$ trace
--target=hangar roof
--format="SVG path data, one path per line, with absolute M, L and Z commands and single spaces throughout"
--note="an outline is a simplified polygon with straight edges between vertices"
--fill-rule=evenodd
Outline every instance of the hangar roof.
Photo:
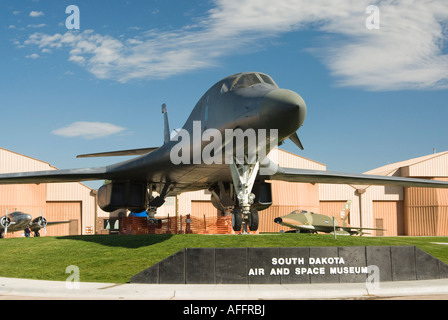
M 1 160 L 7 163 L 7 167 L 2 166 L 0 169 L 0 173 L 7 173 L 11 171 L 4 171 L 6 170 L 13 170 L 10 172 L 21 171 L 28 171 L 51 170 L 57 170 L 57 168 L 53 166 L 46 162 L 24 155 L 4 148 L 0 147 L 0 157 L 3 153 L 4 158 Z M 17 159 L 22 159 L 20 161 Z M 5 163 L 2 164 L 5 165 Z
M 394 163 L 390 164 L 365 172 L 365 174 L 394 176 L 409 177 L 448 177 L 448 151 L 445 151 L 416 158 Z
M 0 147 L 0 173 L 26 172 L 33 171 L 57 170 L 59 169 L 46 162 L 41 160 L 37 159 Z M 90 190 L 93 189 L 80 182 L 76 182 Z

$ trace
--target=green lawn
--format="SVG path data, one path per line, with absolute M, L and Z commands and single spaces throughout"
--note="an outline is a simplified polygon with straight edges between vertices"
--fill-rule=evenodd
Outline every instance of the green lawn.
M 0 276 L 21 278 L 64 281 L 70 275 L 64 272 L 68 266 L 75 265 L 79 267 L 81 281 L 92 282 L 127 283 L 132 276 L 163 259 L 184 248 L 191 247 L 290 247 L 313 246 L 351 246 L 414 245 L 448 264 L 448 246 L 435 244 L 431 242 L 448 243 L 448 237 L 359 237 L 339 236 L 336 240 L 330 235 L 296 234 L 229 235 L 191 235 L 139 235 L 127 236 L 107 235 L 85 236 L 1 239 L 0 244 Z

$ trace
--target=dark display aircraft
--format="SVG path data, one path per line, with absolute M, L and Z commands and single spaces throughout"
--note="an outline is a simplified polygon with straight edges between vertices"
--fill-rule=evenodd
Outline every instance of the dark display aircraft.
M 165 120 L 164 144 L 158 148 L 149 148 L 85 155 L 81 157 L 125 155 L 137 155 L 132 159 L 104 167 L 0 174 L 0 184 L 73 182 L 106 179 L 111 181 L 98 190 L 98 205 L 107 212 L 123 208 L 136 212 L 146 210 L 150 219 L 164 202 L 166 197 L 189 191 L 208 189 L 212 194 L 212 203 L 224 214 L 233 214 L 233 228 L 237 231 L 249 229 L 253 231 L 258 230 L 258 211 L 268 208 L 272 203 L 271 188 L 267 180 L 279 180 L 292 182 L 373 185 L 394 185 L 412 187 L 448 188 L 448 182 L 381 176 L 343 173 L 278 167 L 265 156 L 271 150 L 290 138 L 300 149 L 304 149 L 296 132 L 303 124 L 307 111 L 305 101 L 295 92 L 279 88 L 269 75 L 256 72 L 244 72 L 227 77 L 213 85 L 201 98 L 192 111 L 184 126 L 176 136 L 170 139 L 166 106 L 161 107 Z
M 4 235 L 8 232 L 22 231 L 29 227 L 30 231 L 34 232 L 35 237 L 40 237 L 40 230 L 43 228 L 46 234 L 46 226 L 64 223 L 68 223 L 70 221 L 52 222 L 47 222 L 46 218 L 44 218 L 41 211 L 41 216 L 34 219 L 32 219 L 32 215 L 18 211 L 16 211 L 9 214 L 6 211 L 6 215 L 0 218 L 0 238 L 4 238 Z

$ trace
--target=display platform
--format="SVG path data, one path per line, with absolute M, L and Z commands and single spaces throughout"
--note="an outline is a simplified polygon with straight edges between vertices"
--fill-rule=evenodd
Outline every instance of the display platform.
M 130 283 L 163 284 L 291 284 L 314 283 L 351 283 L 371 281 L 399 281 L 444 279 L 448 278 L 448 265 L 414 246 L 361 246 L 359 247 L 291 247 L 269 248 L 186 248 L 135 275 L 130 279 Z

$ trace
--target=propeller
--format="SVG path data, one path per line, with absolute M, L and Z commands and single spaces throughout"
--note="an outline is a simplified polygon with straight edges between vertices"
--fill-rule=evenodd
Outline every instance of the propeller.
M 1 217 L 0 223 L 4 228 L 5 232 L 3 233 L 7 234 L 7 230 L 11 223 L 11 220 L 7 217 L 8 215 L 8 210 L 6 210 L 6 213 L 4 217 L 2 219 Z
M 298 133 L 296 133 L 292 134 L 289 138 L 290 140 L 302 150 L 304 150 L 304 148 L 297 134 Z
M 42 210 L 40 210 L 41 216 L 41 218 L 40 218 L 38 223 L 41 228 L 44 228 L 44 231 L 46 235 L 47 233 L 46 229 L 47 221 L 43 216 Z

